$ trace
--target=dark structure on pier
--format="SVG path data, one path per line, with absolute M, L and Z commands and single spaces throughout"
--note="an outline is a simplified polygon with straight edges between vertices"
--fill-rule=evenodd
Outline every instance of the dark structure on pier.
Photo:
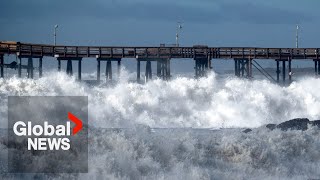
M 270 79 L 279 82 L 282 73 L 282 80 L 285 81 L 287 75 L 290 82 L 292 75 L 291 68 L 292 60 L 301 59 L 305 59 L 314 60 L 315 74 L 320 75 L 320 63 L 319 52 L 320 48 L 266 48 L 244 47 L 210 47 L 204 46 L 182 47 L 110 47 L 106 46 L 102 47 L 88 46 L 58 46 L 39 44 L 31 44 L 15 42 L 0 42 L 0 76 L 4 78 L 4 68 L 18 68 L 18 75 L 20 78 L 22 69 L 27 69 L 29 79 L 34 77 L 34 70 L 33 59 L 39 59 L 39 77 L 42 77 L 42 65 L 43 57 L 55 57 L 58 62 L 58 70 L 61 71 L 61 61 L 67 61 L 66 71 L 68 75 L 73 75 L 73 70 L 72 66 L 74 61 L 78 61 L 78 79 L 81 80 L 82 62 L 83 58 L 95 58 L 97 61 L 97 80 L 100 81 L 101 63 L 102 61 L 106 62 L 106 67 L 105 72 L 107 81 L 112 79 L 112 66 L 113 62 L 117 62 L 118 69 L 117 70 L 118 75 L 120 74 L 121 62 L 124 58 L 134 58 L 137 62 L 137 80 L 141 81 L 141 62 L 145 62 L 145 80 L 152 79 L 153 74 L 152 63 L 156 62 L 156 75 L 163 80 L 169 80 L 171 77 L 171 70 L 170 63 L 172 59 L 193 59 L 195 63 L 194 69 L 195 71 L 195 78 L 205 77 L 212 68 L 211 63 L 212 59 L 233 59 L 235 67 L 235 75 L 239 77 L 250 78 L 253 76 L 253 67 L 257 68 L 260 72 L 270 77 Z M 260 59 L 267 60 L 272 59 L 276 61 L 277 70 L 276 71 L 276 80 L 262 68 L 254 59 Z M 19 63 L 4 64 L 4 55 L 9 55 L 11 54 L 15 55 L 19 58 Z M 23 65 L 23 59 L 28 59 L 27 65 Z M 288 72 L 286 72 L 286 66 L 288 66 Z

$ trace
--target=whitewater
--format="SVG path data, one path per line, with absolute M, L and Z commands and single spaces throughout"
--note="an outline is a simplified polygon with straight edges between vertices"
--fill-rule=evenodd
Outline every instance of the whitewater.
M 59 179 L 174 179 L 304 179 L 320 177 L 320 143 L 319 128 L 311 127 L 305 131 L 292 131 L 270 130 L 264 127 L 267 123 L 278 124 L 294 118 L 308 118 L 312 120 L 320 119 L 320 79 L 309 77 L 301 78 L 288 86 L 281 86 L 265 80 L 253 80 L 241 79 L 230 76 L 222 78 L 212 72 L 207 78 L 196 79 L 187 77 L 176 77 L 169 81 L 164 81 L 157 79 L 141 84 L 129 80 L 135 75 L 123 70 L 118 81 L 96 85 L 79 81 L 62 73 L 53 72 L 46 74 L 43 78 L 35 80 L 12 77 L 8 79 L 0 79 L 0 127 L 7 127 L 7 104 L 8 96 L 89 96 L 89 174 L 63 174 L 59 175 L 33 174 L 22 175 L 6 174 L 6 163 L 7 150 L 5 134 L 5 130 L 1 130 L 0 149 L 0 177 L 6 179 L 35 178 L 33 177 Z M 252 132 L 246 134 L 242 132 L 244 128 L 252 128 Z

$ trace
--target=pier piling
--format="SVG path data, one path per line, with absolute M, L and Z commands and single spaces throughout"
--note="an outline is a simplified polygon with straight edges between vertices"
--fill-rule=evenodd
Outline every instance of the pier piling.
M 101 64 L 101 63 L 99 59 L 97 59 L 97 81 L 100 82 L 100 74 L 101 66 L 100 68 Z
M 207 73 L 209 69 L 209 63 L 207 58 L 197 58 L 193 59 L 195 60 L 195 78 L 197 78 L 197 79 L 202 77 L 206 77 L 207 75 Z
M 292 71 L 292 61 L 289 57 L 288 60 L 288 69 L 289 73 L 288 78 L 289 76 L 289 83 L 293 82 L 292 81 L 292 74 L 293 76 Z
M 163 80 L 169 80 L 171 77 L 170 60 L 169 58 L 164 58 L 166 59 L 157 59 L 157 74 L 158 78 L 161 78 Z
M 22 58 L 20 57 L 18 57 L 19 61 L 18 68 L 18 77 L 21 78 L 22 74 Z
M 78 80 L 81 80 L 82 76 L 81 78 L 82 72 L 82 60 L 78 60 Z
M 58 71 L 61 72 L 61 61 L 62 60 L 58 59 Z
M 151 78 L 152 80 L 152 69 L 151 62 L 149 59 L 146 63 L 146 69 L 145 73 L 146 81 L 150 80 Z
M 320 61 L 318 60 L 317 59 L 318 65 L 318 75 L 320 75 Z
M 276 60 L 277 68 L 276 72 L 277 76 L 277 83 L 281 82 L 280 81 L 280 72 L 281 74 L 280 68 L 280 64 L 279 60 Z
M 314 64 L 315 76 L 319 75 L 318 74 L 318 62 L 315 58 L 313 61 L 314 61 Z
M 106 80 L 112 80 L 112 65 L 111 60 L 107 60 L 106 69 L 106 74 L 105 72 L 106 77 Z
M 117 62 L 118 67 L 117 65 L 117 73 L 118 79 L 120 79 L 121 67 L 121 62 L 119 59 Z
M 285 83 L 286 79 L 286 61 L 284 60 L 282 60 L 282 71 L 283 79 L 283 83 Z
M 39 59 L 39 78 L 41 78 L 43 74 L 43 68 L 42 70 L 43 63 L 43 59 L 41 56 Z
M 4 55 L 0 55 L 0 77 L 3 78 L 4 78 Z
M 137 59 L 137 82 L 140 82 L 140 65 L 141 63 L 139 59 Z
M 238 77 L 251 78 L 252 76 L 252 60 L 250 59 L 234 59 L 235 63 L 235 75 Z
M 33 68 L 34 70 L 33 63 L 33 59 L 34 58 L 30 57 L 28 59 L 27 73 L 27 77 L 33 79 Z
M 68 75 L 72 76 L 73 74 L 72 61 L 73 60 L 69 59 L 67 61 L 67 66 L 66 71 L 67 75 Z

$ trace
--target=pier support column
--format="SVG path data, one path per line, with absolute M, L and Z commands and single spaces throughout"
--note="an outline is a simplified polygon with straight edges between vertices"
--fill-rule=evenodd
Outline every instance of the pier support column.
M 141 60 L 137 59 L 137 82 L 140 82 L 140 61 Z
M 61 60 L 58 59 L 58 71 L 61 72 Z
M 276 60 L 277 66 L 277 71 L 276 69 L 277 77 L 277 83 L 281 82 L 280 81 L 280 72 L 281 74 L 280 68 L 280 64 L 279 60 Z
M 73 75 L 72 61 L 73 60 L 69 59 L 68 58 L 67 63 L 66 73 L 71 76 Z
M 284 60 L 281 62 L 283 63 L 282 66 L 282 71 L 283 79 L 283 83 L 285 83 L 286 79 L 286 61 Z
M 117 62 L 118 67 L 117 65 L 117 73 L 118 79 L 120 79 L 121 71 L 121 62 L 119 59 Z
M 43 74 L 43 70 L 42 67 L 43 61 L 42 63 L 43 58 L 41 56 L 39 59 L 39 78 L 41 78 Z
M 244 77 L 245 76 L 245 72 L 246 68 L 246 66 L 245 68 L 246 64 L 245 60 L 240 60 L 241 72 L 241 76 Z
M 242 61 L 238 60 L 237 61 L 238 75 L 236 76 L 241 77 L 241 62 Z
M 320 61 L 318 60 L 317 59 L 318 65 L 318 77 L 320 74 Z
M 78 80 L 80 81 L 82 77 L 81 78 L 82 68 L 82 60 L 78 60 Z
M 163 80 L 168 80 L 172 77 L 171 76 L 170 59 L 157 59 L 157 74 L 158 78 L 161 78 Z
M 252 60 L 250 59 L 234 59 L 235 63 L 235 74 L 237 77 L 250 78 L 252 77 Z
M 146 81 L 148 81 L 148 80 L 152 79 L 152 72 L 151 61 L 148 60 L 146 63 L 146 69 L 145 73 Z
M 33 63 L 33 59 L 34 58 L 30 57 L 28 59 L 27 73 L 27 77 L 33 79 L 33 68 L 34 70 Z
M 4 78 L 4 56 L 2 55 L 0 55 L 0 77 L 3 78 Z
M 97 57 L 97 81 L 100 81 L 101 73 L 101 61 L 106 61 L 105 76 L 107 81 L 110 80 L 112 80 L 113 76 L 112 71 L 112 61 L 117 61 L 118 66 L 117 73 L 118 71 L 118 76 L 120 75 L 121 67 L 121 58 L 111 58 Z
M 314 64 L 315 76 L 319 75 L 318 74 L 318 62 L 315 58 L 313 61 L 314 61 Z
M 97 59 L 97 81 L 100 82 L 100 70 L 101 68 L 100 67 L 101 63 L 99 59 Z
M 194 59 L 195 61 L 195 78 L 197 78 L 197 79 L 202 77 L 206 77 L 207 76 L 207 72 L 209 68 L 209 66 L 208 59 L 206 58 L 196 58 Z
M 289 83 L 293 82 L 292 81 L 292 61 L 289 57 L 288 62 L 288 68 L 289 74 L 288 72 L 289 76 L 288 74 L 289 79 Z
M 17 58 L 19 59 L 18 72 L 18 77 L 21 78 L 22 72 L 22 58 L 21 57 Z
M 170 80 L 171 78 L 171 61 L 168 57 L 168 59 L 166 59 L 166 80 Z
M 162 65 L 161 60 L 158 60 L 157 63 L 157 77 L 160 78 L 161 78 L 161 71 Z
M 238 65 L 238 60 L 234 59 L 235 67 L 235 76 L 239 77 L 239 72 L 238 74 L 239 70 Z
M 211 58 L 212 60 L 211 56 L 208 56 L 206 67 L 207 72 L 205 73 L 208 75 L 212 69 Z
M 247 76 L 250 80 L 253 76 L 252 69 L 252 59 L 248 59 L 247 62 Z
M 106 69 L 106 80 L 112 80 L 112 67 L 111 60 L 107 60 Z

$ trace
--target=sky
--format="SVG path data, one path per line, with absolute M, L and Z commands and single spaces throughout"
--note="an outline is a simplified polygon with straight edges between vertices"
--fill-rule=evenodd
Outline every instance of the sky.
M 188 0 L 72 0 L 1 0 L 0 23 L 0 40 L 7 40 L 36 43 L 53 43 L 53 33 L 54 25 L 58 23 L 57 36 L 57 44 L 70 45 L 97 45 L 106 46 L 110 45 L 127 46 L 156 46 L 161 43 L 170 44 L 175 43 L 175 37 L 177 22 L 182 22 L 183 28 L 180 35 L 180 46 L 186 46 L 199 45 L 220 46 L 295 47 L 296 24 L 300 24 L 300 47 L 320 47 L 319 34 L 320 25 L 318 9 L 320 1 L 315 0 Z

